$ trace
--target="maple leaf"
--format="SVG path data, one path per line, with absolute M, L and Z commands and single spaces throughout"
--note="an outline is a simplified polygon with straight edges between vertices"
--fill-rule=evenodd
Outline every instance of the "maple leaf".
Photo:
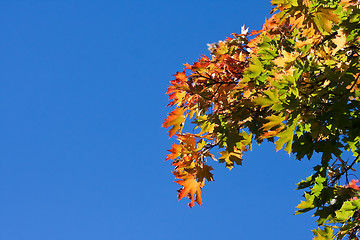
M 205 164 L 202 166 L 197 168 L 197 172 L 196 176 L 198 181 L 201 182 L 203 182 L 205 178 L 206 179 L 209 181 L 213 181 L 213 175 L 210 171 L 214 169 L 210 166 Z
M 323 30 L 327 32 L 331 32 L 332 26 L 332 22 L 338 23 L 339 21 L 338 15 L 332 12 L 335 10 L 331 8 L 320 7 L 316 10 L 318 11 L 315 13 L 314 21 L 319 29 Z
M 261 61 L 257 58 L 253 58 L 250 65 L 249 66 L 245 71 L 245 74 L 249 77 L 253 78 L 258 76 L 264 70 Z
M 275 28 L 277 28 L 279 26 L 278 23 L 278 19 L 275 18 L 275 15 L 273 15 L 268 21 L 265 17 L 265 20 L 264 29 L 269 30 Z
M 185 70 L 182 72 L 177 72 L 174 76 L 177 78 L 175 79 L 181 82 L 186 82 L 187 80 L 187 78 Z
M 264 31 L 262 30 L 253 30 L 250 34 L 250 36 L 256 35 Z
M 277 129 L 264 132 L 261 136 L 260 139 L 262 139 L 271 138 L 276 136 L 285 128 L 282 126 L 278 127 Z
M 300 28 L 303 24 L 305 19 L 305 15 L 300 13 L 290 18 L 290 23 L 291 21 L 292 25 L 291 29 Z
M 243 93 L 244 98 L 249 98 L 251 94 L 251 91 L 249 89 L 247 90 Z
M 182 180 L 174 181 L 184 187 L 178 190 L 179 194 L 178 195 L 178 199 L 180 200 L 185 197 L 188 196 L 191 201 L 188 205 L 192 208 L 195 204 L 195 200 L 200 206 L 202 204 L 201 189 L 204 185 L 204 181 L 198 182 L 194 176 L 192 175 L 186 175 L 182 177 L 180 177 L 181 179 Z
M 334 55 L 341 49 L 346 45 L 346 35 L 341 31 L 339 31 L 335 39 L 331 40 L 336 44 L 336 48 L 332 51 L 332 55 Z
M 265 124 L 264 123 L 262 129 L 268 130 L 276 126 L 281 126 L 285 125 L 282 123 L 285 121 L 285 117 L 281 115 L 273 115 L 266 117 L 266 120 L 270 121 L 269 122 Z
M 324 230 L 319 228 L 314 230 L 312 230 L 314 236 L 313 240 L 329 240 L 334 239 L 333 236 L 334 238 L 333 234 L 333 230 L 331 228 L 327 227 L 326 226 Z
M 352 188 L 352 189 L 360 191 L 360 189 L 358 185 L 356 184 L 360 181 L 358 180 L 353 180 L 355 179 L 351 180 L 351 181 L 348 185 L 347 187 Z
M 295 43 L 295 47 L 300 48 L 306 45 L 311 44 L 313 45 L 317 43 L 316 42 L 320 39 L 320 36 L 314 36 L 310 38 L 308 38 L 304 41 L 299 41 Z
M 296 60 L 296 58 L 300 55 L 296 52 L 290 53 L 284 50 L 281 51 L 282 56 L 280 56 L 274 60 L 273 59 L 274 64 L 280 67 L 285 67 L 292 62 Z
M 177 134 L 178 139 L 184 147 L 185 148 L 188 150 L 196 152 L 196 140 L 194 136 L 190 134 Z
M 293 123 L 293 124 L 287 127 L 287 128 L 277 135 L 280 138 L 275 142 L 276 146 L 276 149 L 277 151 L 283 148 L 284 144 L 285 145 L 284 150 L 290 155 L 294 136 L 294 132 L 296 127 L 296 123 Z
M 269 90 L 263 91 L 264 97 L 260 96 L 254 99 L 254 103 L 255 103 L 261 106 L 261 108 L 273 105 L 278 102 L 278 98 L 279 98 L 278 94 L 278 90 L 274 89 L 276 90 Z
M 173 144 L 172 149 L 168 150 L 169 151 L 172 153 L 168 154 L 166 160 L 174 159 L 180 156 L 182 148 L 181 145 Z
M 169 86 L 167 92 L 165 93 L 169 95 L 169 102 L 168 106 L 174 106 L 176 103 L 179 107 L 183 102 L 184 97 L 185 99 L 186 93 L 186 92 L 181 89 L 178 88 L 183 86 L 179 86 L 179 85 L 174 83 L 174 85 L 173 86 Z
M 247 35 L 248 33 L 249 28 L 246 28 L 245 30 L 245 26 L 244 24 L 241 28 L 241 34 Z
M 163 127 L 167 128 L 171 126 L 173 127 L 169 130 L 169 138 L 173 136 L 177 131 L 181 131 L 182 126 L 185 120 L 185 118 L 183 115 L 185 110 L 182 108 L 177 108 L 172 112 L 171 112 L 165 120 L 162 126 Z
M 242 152 L 236 149 L 235 148 L 234 152 L 222 151 L 219 153 L 222 155 L 219 159 L 220 164 L 221 163 L 225 162 L 226 163 L 226 167 L 230 170 L 234 167 L 234 162 L 238 165 L 242 165 Z

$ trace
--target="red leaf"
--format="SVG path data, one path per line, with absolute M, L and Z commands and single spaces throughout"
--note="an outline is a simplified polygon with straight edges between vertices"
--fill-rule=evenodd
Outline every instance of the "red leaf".
M 358 180 L 353 180 L 355 179 L 351 180 L 351 181 L 348 186 L 349 187 L 355 190 L 356 190 L 360 191 L 360 190 L 359 186 L 355 185 L 360 181 Z

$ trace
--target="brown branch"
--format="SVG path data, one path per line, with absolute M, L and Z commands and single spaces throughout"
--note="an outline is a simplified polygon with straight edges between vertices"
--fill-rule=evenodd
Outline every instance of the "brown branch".
M 349 170 L 352 169 L 353 166 L 357 161 L 360 156 L 359 154 L 353 161 L 351 164 L 345 167 L 344 171 L 341 172 L 335 175 L 333 179 L 328 183 L 333 184 L 337 181 L 340 180 L 341 177 L 345 174 L 347 175 Z

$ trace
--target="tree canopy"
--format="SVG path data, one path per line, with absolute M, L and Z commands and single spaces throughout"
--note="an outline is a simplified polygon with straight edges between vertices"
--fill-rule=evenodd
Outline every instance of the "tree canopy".
M 313 230 L 314 239 L 358 239 L 360 230 L 360 189 L 357 185 L 358 181 L 353 173 L 355 167 L 360 161 L 360 64 L 359 60 L 360 42 L 360 0 L 272 0 L 273 7 L 271 19 L 266 20 L 261 30 L 249 32 L 243 27 L 241 33 L 235 33 L 224 41 L 209 45 L 211 57 L 203 56 L 191 65 L 186 63 L 184 70 L 176 73 L 168 88 L 169 106 L 174 107 L 163 123 L 163 127 L 169 128 L 169 137 L 176 136 L 180 143 L 173 145 L 166 159 L 171 160 L 174 167 L 173 173 L 181 187 L 177 198 L 189 197 L 189 207 L 202 203 L 201 191 L 206 181 L 213 181 L 212 167 L 206 159 L 212 159 L 226 165 L 229 169 L 242 164 L 244 152 L 251 150 L 254 142 L 261 144 L 266 140 L 275 143 L 276 150 L 284 150 L 289 154 L 294 154 L 298 160 L 320 158 L 320 163 L 314 166 L 312 175 L 297 184 L 298 188 L 304 192 L 304 198 L 297 207 L 297 214 L 312 211 L 317 218 L 318 229 Z M 188 118 L 194 127 L 192 132 L 182 132 L 185 123 Z M 216 160 L 214 151 L 220 151 L 221 156 Z

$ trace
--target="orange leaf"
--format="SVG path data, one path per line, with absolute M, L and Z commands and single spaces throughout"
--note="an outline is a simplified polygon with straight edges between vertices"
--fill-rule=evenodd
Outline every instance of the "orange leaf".
M 180 200 L 186 196 L 188 196 L 191 201 L 188 205 L 192 208 L 195 204 L 195 200 L 200 206 L 202 204 L 201 189 L 204 185 L 204 181 L 199 183 L 193 175 L 185 175 L 181 180 L 175 181 L 177 183 L 183 186 L 179 191 L 178 189 L 179 194 L 178 195 L 179 200 Z
M 249 98 L 251 94 L 251 91 L 249 89 L 245 91 L 243 95 L 245 99 L 246 98 Z
M 182 72 L 178 72 L 174 75 L 176 78 L 176 80 L 180 80 L 182 82 L 186 82 L 187 80 L 187 78 L 185 70 Z
M 262 30 L 256 30 L 258 31 L 254 30 L 250 33 L 249 37 L 250 36 L 256 35 L 262 32 L 264 31 Z
M 189 69 L 190 71 L 192 66 L 190 64 L 186 63 L 182 65 L 186 66 L 185 67 L 184 69 Z
M 174 86 L 169 86 L 168 89 L 169 90 L 165 93 L 169 95 L 169 102 L 168 106 L 174 106 L 176 103 L 179 106 L 183 101 L 186 95 L 186 92 L 182 90 L 178 90 L 178 88 Z
M 316 41 L 317 41 L 321 38 L 318 36 L 314 36 L 316 37 L 308 38 L 308 39 L 304 41 L 300 41 L 295 43 L 295 47 L 300 48 L 304 46 L 305 45 L 312 44 L 314 45 Z
M 281 126 L 276 129 L 271 131 L 268 131 L 262 134 L 261 139 L 270 138 L 275 136 L 279 134 L 284 128 L 285 127 Z
M 272 28 L 278 27 L 278 22 L 276 18 L 275 19 L 275 15 L 273 15 L 268 21 L 265 17 L 265 21 L 264 28 L 267 30 L 274 29 Z
M 185 110 L 182 108 L 177 108 L 172 112 L 171 112 L 165 120 L 162 126 L 163 127 L 167 128 L 171 126 L 173 127 L 169 130 L 169 138 L 172 137 L 178 130 L 180 133 L 182 125 L 185 120 L 185 118 L 183 115 Z
M 196 141 L 196 139 L 192 136 L 188 134 L 184 135 L 178 135 L 178 139 L 183 143 L 184 143 L 188 146 L 190 146 L 190 148 L 195 149 Z
M 349 187 L 355 190 L 359 190 L 358 191 L 360 190 L 359 186 L 357 186 L 357 182 L 358 184 L 359 180 L 353 180 L 355 179 L 351 180 L 351 181 L 348 186 Z
M 181 152 L 181 146 L 176 144 L 173 144 L 172 149 L 168 150 L 169 151 L 172 153 L 168 154 L 166 160 L 174 159 L 180 156 Z

